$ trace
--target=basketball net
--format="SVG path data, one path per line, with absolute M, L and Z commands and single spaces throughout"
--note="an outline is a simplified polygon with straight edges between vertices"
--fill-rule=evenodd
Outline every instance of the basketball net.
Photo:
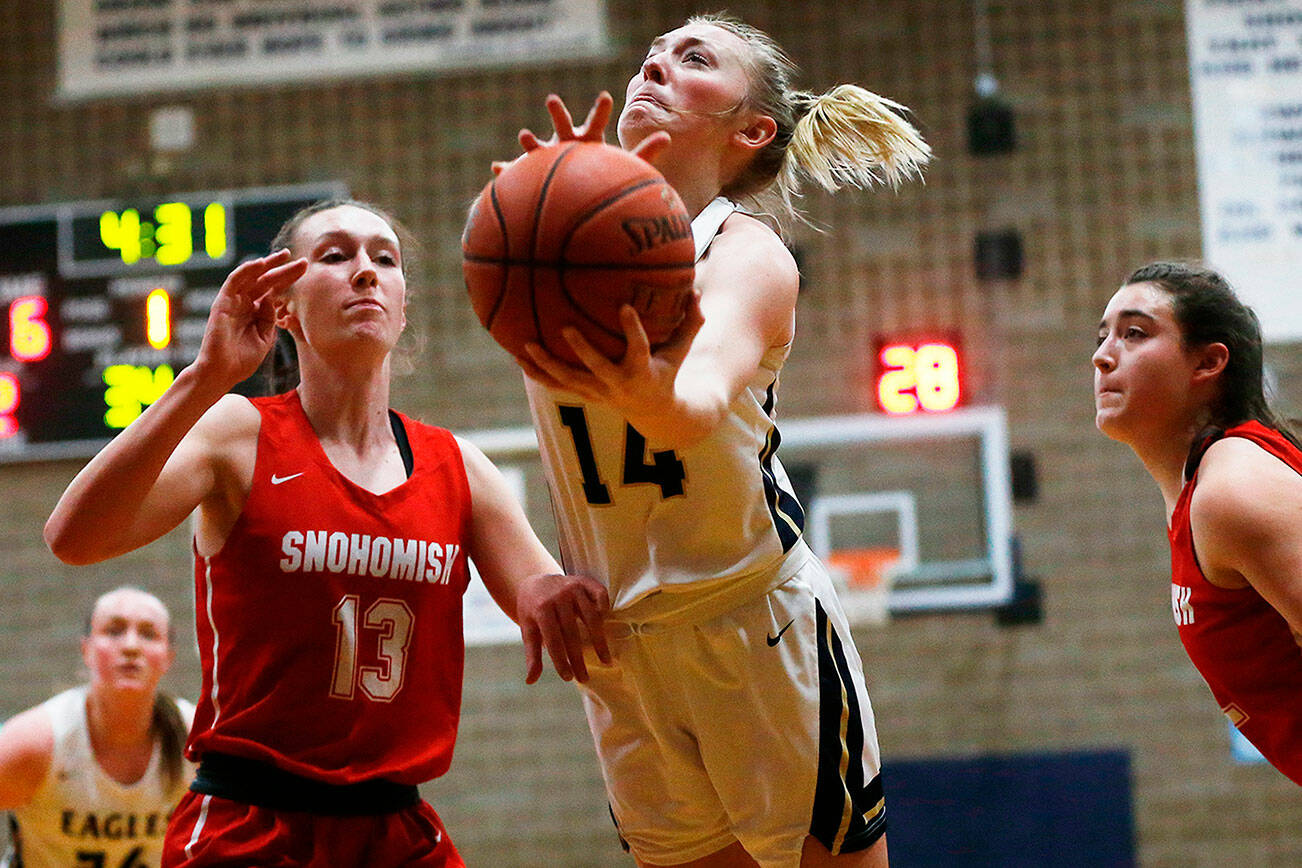
M 852 624 L 886 624 L 889 619 L 888 599 L 896 567 L 900 559 L 900 553 L 896 548 L 873 547 L 834 550 L 827 555 L 824 561 L 832 578 L 848 621 Z

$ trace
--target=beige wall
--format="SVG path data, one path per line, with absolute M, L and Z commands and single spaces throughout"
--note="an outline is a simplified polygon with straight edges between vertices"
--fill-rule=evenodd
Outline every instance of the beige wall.
M 804 85 L 820 88 L 845 80 L 860 81 L 912 107 L 937 156 L 926 183 L 891 193 L 809 197 L 810 214 L 827 232 L 796 231 L 807 273 L 797 345 L 786 372 L 781 408 L 787 417 L 866 410 L 870 335 L 929 319 L 960 330 L 969 359 L 972 401 L 1006 406 L 1014 447 L 1035 453 L 1041 498 L 1016 510 L 1026 569 L 1044 583 L 1046 620 L 1040 625 L 1000 630 L 988 614 L 918 616 L 859 633 L 885 759 L 1116 746 L 1132 753 L 1138 854 L 1148 865 L 1302 864 L 1302 805 L 1295 787 L 1271 769 L 1231 764 L 1223 719 L 1181 649 L 1170 619 L 1160 497 L 1132 455 L 1093 431 L 1088 361 L 1100 308 L 1128 269 L 1156 257 L 1196 257 L 1200 246 L 1182 4 L 1155 0 L 991 0 L 996 71 L 1017 113 L 1019 147 L 1011 155 L 979 159 L 966 155 L 964 125 L 974 71 L 970 6 L 958 0 L 738 0 L 731 8 L 775 35 L 805 67 Z M 428 343 L 394 396 L 397 407 L 455 429 L 525 424 L 527 409 L 512 366 L 479 328 L 461 293 L 457 242 L 466 206 L 485 179 L 489 160 L 511 154 L 519 126 L 545 127 L 542 96 L 554 89 L 578 107 L 604 86 L 618 93 L 651 37 L 694 9 L 670 0 L 609 0 L 616 56 L 606 63 L 185 94 L 198 116 L 198 147 L 157 177 L 143 155 L 149 111 L 179 98 L 159 95 L 57 108 L 49 101 L 54 79 L 54 4 L 43 0 L 0 0 L 0 206 L 147 192 L 213 189 L 334 179 L 399 213 L 426 244 L 422 300 L 413 317 Z M 628 865 L 616 846 L 577 696 L 553 677 L 526 689 L 518 648 L 473 649 L 469 655 L 463 729 L 454 770 L 427 790 L 472 865 Z M 12 714 L 78 677 L 75 640 L 93 595 L 124 580 L 154 588 L 173 605 L 185 638 L 171 687 L 192 696 L 198 679 L 190 617 L 188 542 L 182 529 L 142 551 L 100 567 L 75 569 L 56 563 L 39 541 L 40 524 L 77 463 L 0 466 L 0 717 Z M 976 231 L 1015 225 L 1025 238 L 1027 269 L 1019 281 L 980 285 L 971 264 Z M 1302 347 L 1272 349 L 1270 360 L 1293 410 L 1302 404 Z

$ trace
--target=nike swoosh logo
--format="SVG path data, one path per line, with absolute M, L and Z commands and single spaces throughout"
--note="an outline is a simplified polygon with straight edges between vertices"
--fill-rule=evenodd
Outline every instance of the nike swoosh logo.
M 770 635 L 766 637 L 767 644 L 771 647 L 776 646 L 781 639 L 783 635 L 794 622 L 794 618 L 780 630 L 776 636 Z
M 291 475 L 280 477 L 273 473 L 270 480 L 272 485 L 278 485 L 303 475 L 303 472 L 299 472 Z

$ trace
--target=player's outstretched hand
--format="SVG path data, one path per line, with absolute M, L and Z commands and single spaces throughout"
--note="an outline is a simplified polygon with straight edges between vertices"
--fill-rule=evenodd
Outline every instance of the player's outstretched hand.
M 571 114 L 561 98 L 555 94 L 547 96 L 546 105 L 553 122 L 554 132 L 550 138 L 544 141 L 529 129 L 522 129 L 517 137 L 525 154 L 542 147 L 551 146 L 564 141 L 605 142 L 605 133 L 613 108 L 613 99 L 608 91 L 602 91 L 594 102 L 583 124 L 576 128 Z M 637 145 L 631 152 L 652 164 L 670 140 L 669 133 L 659 131 L 649 136 Z M 491 164 L 494 175 L 500 174 L 513 161 L 496 161 Z
M 529 577 L 520 589 L 516 604 L 516 613 L 525 647 L 527 669 L 526 684 L 537 682 L 543 671 L 542 653 L 545 648 L 562 680 L 588 681 L 588 672 L 584 658 L 586 647 L 591 646 L 603 664 L 611 664 L 612 658 L 605 631 L 605 619 L 610 607 L 607 591 L 599 582 L 585 576 L 541 574 Z
M 223 284 L 213 304 L 195 363 L 197 369 L 207 375 L 233 385 L 253 374 L 275 341 L 275 300 L 306 272 L 307 259 L 292 259 L 289 250 L 281 250 L 264 257 L 244 262 L 233 270 Z
M 605 139 L 605 130 L 612 112 L 613 100 L 608 92 L 603 91 L 598 96 L 584 123 L 576 129 L 571 114 L 561 98 L 555 94 L 547 95 L 546 106 L 553 122 L 554 134 L 545 141 L 527 128 L 519 130 L 518 140 L 525 155 L 539 148 L 554 145 L 562 141 L 581 141 L 603 143 Z M 494 175 L 498 175 L 514 161 L 494 161 L 491 167 Z
M 608 91 L 602 91 L 596 99 L 583 124 L 576 128 L 573 123 L 573 118 L 561 98 L 555 94 L 550 94 L 546 100 L 546 107 L 552 119 L 554 130 L 553 136 L 544 143 L 531 131 L 527 129 L 520 130 L 519 139 L 522 148 L 527 152 L 543 146 L 556 144 L 561 141 L 581 141 L 603 143 L 605 139 L 605 130 L 613 109 L 613 99 Z

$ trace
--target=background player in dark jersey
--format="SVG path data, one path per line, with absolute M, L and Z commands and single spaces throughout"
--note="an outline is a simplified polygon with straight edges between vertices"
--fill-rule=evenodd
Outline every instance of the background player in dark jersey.
M 204 683 L 187 752 L 201 763 L 195 783 L 172 819 L 165 864 L 460 865 L 461 861 L 432 808 L 419 799 L 415 785 L 447 770 L 458 721 L 464 649 L 460 609 L 471 556 L 497 602 L 523 626 L 530 681 L 538 676 L 545 645 L 563 677 L 584 677 L 580 634 L 591 636 L 599 656 L 607 656 L 600 622 L 606 595 L 593 581 L 566 576 L 538 541 L 504 479 L 477 447 L 389 410 L 391 353 L 405 325 L 406 287 L 400 239 L 389 216 L 367 204 L 326 201 L 295 215 L 281 234 L 286 248 L 235 268 L 217 295 L 197 358 L 141 417 L 102 450 L 72 481 L 46 524 L 46 543 L 65 562 L 91 563 L 146 545 L 197 511 L 194 536 L 197 622 Z M 292 334 L 301 374 L 297 389 L 276 397 L 250 400 L 227 392 L 254 372 L 274 342 L 277 326 Z
M 1172 611 L 1184 645 L 1226 715 L 1274 766 L 1302 785 L 1302 653 L 1295 639 L 1302 633 L 1302 451 L 1295 436 L 1274 416 L 1264 396 L 1262 339 L 1255 314 L 1237 299 L 1225 280 L 1212 270 L 1173 263 L 1155 263 L 1134 271 L 1110 301 L 1099 326 L 1099 344 L 1093 358 L 1097 426 L 1105 435 L 1131 446 L 1159 486 L 1165 505 L 1172 556 Z
M 793 88 L 794 65 L 767 34 L 727 16 L 701 16 L 656 38 L 628 86 L 618 125 L 619 143 L 653 160 L 693 216 L 698 300 L 677 338 L 653 353 L 631 306 L 621 311 L 629 349 L 620 361 L 606 360 L 572 330 L 569 341 L 583 364 L 571 367 L 532 345 L 526 385 L 556 511 L 566 564 L 606 582 L 612 598 L 614 665 L 594 667 L 582 693 L 616 822 L 640 865 L 749 866 L 886 865 L 886 813 L 874 725 L 858 656 L 830 579 L 802 538 L 803 514 L 776 453 L 780 439 L 774 411 L 779 374 L 794 337 L 799 274 L 793 258 L 773 229 L 737 205 L 744 201 L 789 217 L 798 181 L 812 181 L 827 190 L 901 181 L 918 173 L 930 151 L 897 104 L 856 86 L 844 84 L 818 95 Z M 604 94 L 580 131 L 557 98 L 548 101 L 559 138 L 600 139 L 612 104 Z M 630 472 L 652 455 L 653 475 Z M 603 494 L 589 500 L 594 467 Z M 540 143 L 527 131 L 520 138 L 526 150 Z
M 93 606 L 80 652 L 89 675 L 88 684 L 66 690 L 40 705 L 15 715 L 0 730 L 0 809 L 13 811 L 14 852 L 0 864 L 36 868 L 87 864 L 122 865 L 158 865 L 167 820 L 194 773 L 181 754 L 194 709 L 190 703 L 167 696 L 158 686 L 174 659 L 170 614 L 158 597 L 137 588 L 119 587 L 100 596 Z

